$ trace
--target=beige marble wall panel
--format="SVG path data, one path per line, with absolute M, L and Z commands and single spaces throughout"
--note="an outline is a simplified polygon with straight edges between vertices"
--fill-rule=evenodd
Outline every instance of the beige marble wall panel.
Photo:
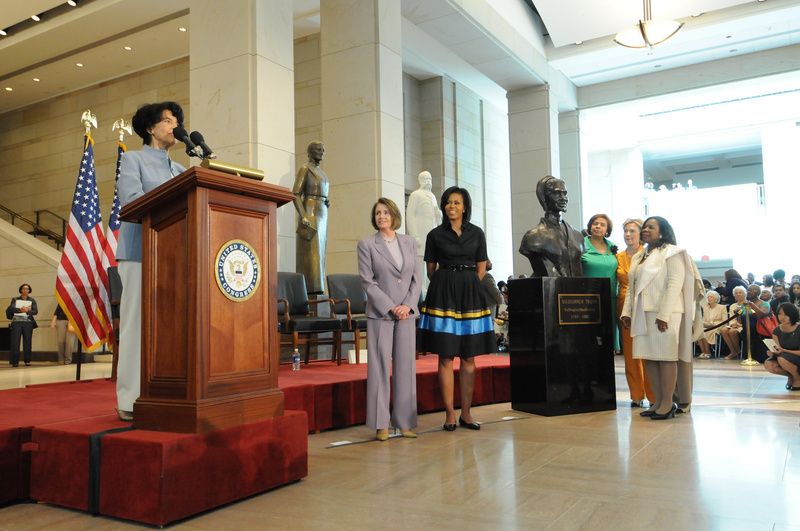
M 112 122 L 121 116 L 129 119 L 138 106 L 149 101 L 157 101 L 155 97 L 160 91 L 171 90 L 188 115 L 188 93 L 179 93 L 188 80 L 188 61 L 183 59 L 91 87 L 7 113 L 0 118 L 0 203 L 10 205 L 24 215 L 33 219 L 35 210 L 48 209 L 67 218 L 83 144 L 83 131 L 80 122 L 80 113 L 89 107 L 97 114 L 99 128 L 92 133 L 95 139 L 95 157 L 103 216 L 107 221 L 113 194 L 114 164 L 116 157 L 116 137 L 111 131 Z M 127 142 L 130 149 L 140 149 L 140 139 L 128 137 Z M 188 159 L 176 150 L 171 153 L 175 160 L 185 165 Z
M 322 99 L 322 122 L 361 113 L 376 112 L 379 107 L 376 83 L 377 77 L 374 65 L 376 60 L 376 45 L 362 45 L 354 48 L 350 48 L 323 56 L 321 68 L 323 82 Z
M 407 74 L 403 74 L 404 143 L 405 147 L 405 187 L 408 192 L 418 189 L 418 174 L 427 168 L 423 167 L 421 114 L 420 113 L 420 81 Z
M 512 236 L 514 242 L 519 242 L 526 231 L 538 224 L 543 212 L 535 196 L 535 187 L 537 180 L 548 173 L 559 177 L 558 124 L 557 100 L 547 86 L 536 86 L 508 93 L 509 111 L 509 130 L 512 206 Z M 530 265 L 522 255 L 514 254 L 514 274 L 530 273 Z
M 402 55 L 401 35 L 400 26 L 397 22 L 397 9 L 396 0 L 326 0 L 321 6 L 324 30 L 328 33 L 323 41 L 322 54 L 328 54 L 372 43 L 379 42 L 393 51 L 397 55 Z
M 508 116 L 505 109 L 498 109 L 484 101 L 482 109 L 483 129 L 484 179 L 484 191 L 487 244 L 487 252 L 494 265 L 492 273 L 496 281 L 505 279 L 513 270 L 513 258 L 518 242 L 514 242 L 512 238 L 510 168 L 509 159 Z
M 565 219 L 576 226 L 582 225 L 582 190 L 579 115 L 577 111 L 559 113 L 559 150 L 560 176 L 565 182 L 569 195 L 570 204 Z

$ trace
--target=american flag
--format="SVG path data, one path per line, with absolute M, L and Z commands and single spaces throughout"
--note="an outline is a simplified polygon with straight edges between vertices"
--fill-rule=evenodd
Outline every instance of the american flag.
M 88 350 L 93 350 L 108 339 L 110 326 L 107 270 L 103 264 L 105 257 L 105 238 L 103 234 L 93 154 L 93 140 L 88 133 L 85 138 L 84 151 L 74 193 L 64 249 L 57 272 L 56 289 L 57 297 L 82 344 Z
M 119 214 L 121 209 L 118 194 L 118 185 L 120 174 L 120 167 L 122 155 L 127 149 L 124 143 L 120 141 L 118 144 L 118 151 L 116 163 L 114 197 L 108 227 L 106 233 L 105 255 L 106 259 L 104 263 L 105 268 L 117 266 L 117 262 L 115 257 L 118 243 L 118 236 L 120 228 L 120 223 Z

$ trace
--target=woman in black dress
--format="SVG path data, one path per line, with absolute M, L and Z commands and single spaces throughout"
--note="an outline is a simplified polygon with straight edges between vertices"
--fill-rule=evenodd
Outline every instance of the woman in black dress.
M 800 323 L 800 312 L 797 307 L 789 302 L 781 304 L 778 308 L 777 317 L 780 325 L 774 329 L 772 338 L 778 346 L 779 352 L 774 353 L 764 362 L 764 366 L 767 371 L 776 374 L 783 375 L 788 377 L 786 388 L 793 391 L 800 390 Z
M 453 432 L 457 427 L 454 406 L 454 388 L 453 359 L 458 355 L 461 359 L 459 373 L 461 397 L 461 413 L 457 424 L 469 429 L 477 430 L 481 427 L 471 416 L 470 410 L 473 394 L 475 371 L 474 356 L 492 352 L 495 346 L 492 314 L 480 282 L 486 272 L 487 253 L 485 235 L 480 228 L 470 223 L 471 201 L 468 191 L 458 187 L 449 187 L 442 195 L 440 207 L 443 213 L 443 223 L 428 233 L 424 257 L 430 282 L 424 306 L 420 310 L 420 351 L 436 353 L 439 357 L 438 373 L 446 414 L 444 430 Z

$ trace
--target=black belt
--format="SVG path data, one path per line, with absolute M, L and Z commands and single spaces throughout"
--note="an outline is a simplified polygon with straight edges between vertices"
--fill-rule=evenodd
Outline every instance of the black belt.
M 441 268 L 455 271 L 476 271 L 476 265 L 452 264 L 442 265 Z

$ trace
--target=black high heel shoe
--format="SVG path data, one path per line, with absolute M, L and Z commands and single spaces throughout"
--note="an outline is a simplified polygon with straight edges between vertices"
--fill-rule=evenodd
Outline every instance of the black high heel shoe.
M 445 431 L 452 432 L 456 430 L 457 426 L 456 424 L 449 424 L 445 423 L 443 426 L 443 430 Z
M 472 430 L 480 430 L 481 428 L 480 424 L 477 423 L 473 421 L 474 422 L 467 422 L 462 419 L 464 418 L 459 417 L 459 425 L 462 427 Z
M 672 407 L 669 412 L 663 414 L 659 414 L 655 412 L 650 416 L 650 420 L 663 420 L 667 419 L 674 418 L 677 408 L 677 404 L 673 403 Z
M 655 410 L 653 409 L 648 409 L 639 413 L 639 416 L 644 417 L 648 417 L 652 416 L 655 412 Z

